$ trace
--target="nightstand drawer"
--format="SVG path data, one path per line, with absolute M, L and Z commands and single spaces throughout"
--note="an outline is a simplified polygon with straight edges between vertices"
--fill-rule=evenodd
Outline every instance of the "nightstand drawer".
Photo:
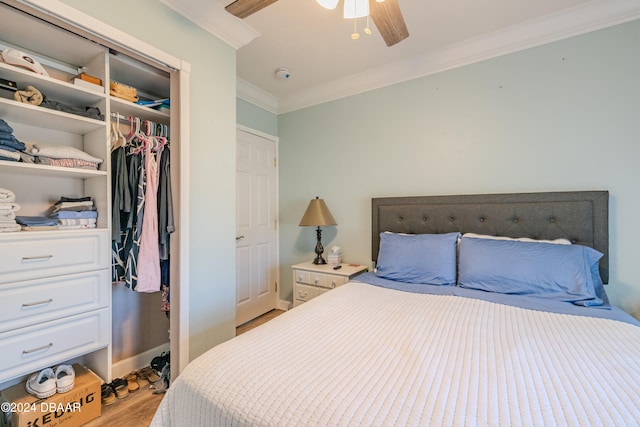
M 294 270 L 294 274 L 295 282 L 306 284 L 311 284 L 310 272 L 308 271 L 298 270 Z
M 307 285 L 296 283 L 294 287 L 294 299 L 298 301 L 304 302 L 308 301 L 316 296 L 317 296 L 318 292 L 317 288 Z

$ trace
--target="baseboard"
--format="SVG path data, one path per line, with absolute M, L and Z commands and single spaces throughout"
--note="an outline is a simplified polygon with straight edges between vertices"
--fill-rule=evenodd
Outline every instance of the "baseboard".
M 123 360 L 117 362 L 112 365 L 112 378 L 121 378 L 130 372 L 138 370 L 149 365 L 153 358 L 160 355 L 165 351 L 169 351 L 170 347 L 170 343 L 166 343 L 152 349 Z
M 276 306 L 277 309 L 286 311 L 289 310 L 292 305 L 292 304 L 290 301 L 286 300 L 278 300 L 277 307 Z

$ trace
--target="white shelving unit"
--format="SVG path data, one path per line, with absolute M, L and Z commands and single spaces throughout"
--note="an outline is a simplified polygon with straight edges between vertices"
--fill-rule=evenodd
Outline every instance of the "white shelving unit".
M 6 47 L 18 49 L 41 61 L 50 76 L 40 75 L 22 68 L 0 63 L 0 78 L 15 81 L 20 89 L 33 86 L 49 99 L 72 106 L 98 108 L 103 116 L 101 120 L 15 101 L 12 92 L 0 88 L 0 117 L 14 129 L 14 135 L 22 142 L 74 147 L 103 160 L 97 171 L 0 160 L 0 187 L 14 191 L 20 209 L 16 214 L 30 216 L 45 215 L 58 198 L 91 196 L 98 211 L 97 227 L 93 229 L 0 233 L 0 351 L 3 361 L 0 371 L 0 388 L 48 366 L 80 360 L 106 381 L 112 379 L 112 325 L 120 314 L 112 309 L 118 298 L 111 283 L 111 209 L 110 134 L 112 114 L 132 116 L 170 126 L 172 113 L 141 106 L 110 95 L 108 83 L 112 80 L 138 88 L 141 95 L 155 99 L 170 98 L 172 70 L 151 65 L 148 60 L 134 57 L 130 52 L 119 52 L 95 39 L 87 38 L 84 30 L 75 33 L 72 24 L 63 29 L 56 18 L 15 0 L 1 0 L 0 50 Z M 94 90 L 72 84 L 77 69 L 102 80 L 102 85 Z M 178 139 L 172 134 L 172 157 L 178 153 Z M 172 277 L 178 277 L 180 265 L 172 264 Z M 173 206 L 181 202 L 176 193 Z M 161 325 L 165 337 L 168 327 Z M 14 316 L 3 320 L 2 314 Z M 173 169 L 179 174 L 178 164 Z

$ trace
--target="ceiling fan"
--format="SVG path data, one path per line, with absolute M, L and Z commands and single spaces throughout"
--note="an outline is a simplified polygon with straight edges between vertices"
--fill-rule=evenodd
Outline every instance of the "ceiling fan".
M 392 46 L 408 37 L 409 34 L 397 0 L 369 0 L 369 13 L 387 46 Z M 275 2 L 276 0 L 237 0 L 225 7 L 228 12 L 237 17 L 243 19 Z M 328 3 L 333 3 L 334 7 L 338 0 L 334 0 Z M 317 1 L 321 4 L 326 3 L 326 1 Z

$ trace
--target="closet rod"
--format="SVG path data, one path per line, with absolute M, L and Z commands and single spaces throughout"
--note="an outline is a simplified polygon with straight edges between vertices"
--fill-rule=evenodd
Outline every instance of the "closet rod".
M 112 119 L 129 120 L 129 117 L 126 117 L 119 113 L 111 113 L 111 117 Z

